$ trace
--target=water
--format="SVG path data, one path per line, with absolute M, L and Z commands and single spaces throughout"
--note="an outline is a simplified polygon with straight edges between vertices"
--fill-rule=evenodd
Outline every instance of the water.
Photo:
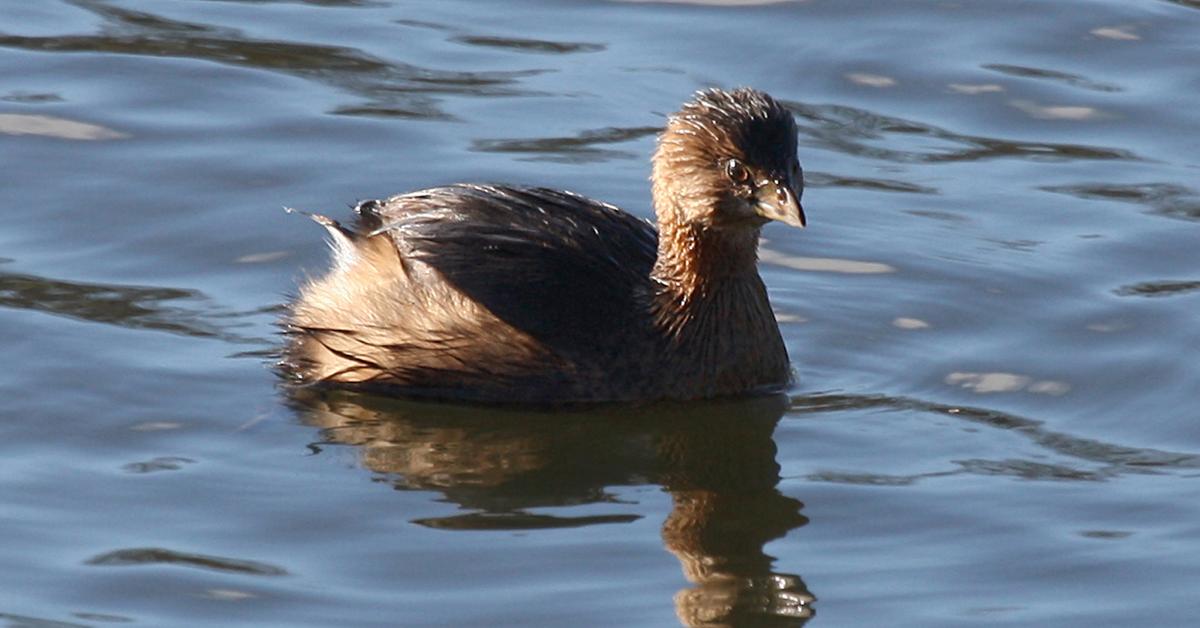
M 0 376 L 0 617 L 9 626 L 393 626 L 899 625 L 1186 626 L 1200 610 L 1200 418 L 1194 402 L 1200 389 L 1200 160 L 1200 5 L 1189 0 L 1015 2 L 617 2 L 6 0 L 0 3 L 0 340 L 5 368 Z M 278 341 L 273 322 L 289 290 L 327 261 L 318 227 L 278 209 L 283 205 L 337 212 L 356 200 L 463 179 L 534 183 L 574 189 L 648 216 L 647 162 L 656 128 L 695 88 L 752 84 L 786 101 L 798 117 L 810 229 L 767 228 L 763 269 L 799 378 L 788 398 L 549 415 L 280 392 L 265 359 Z

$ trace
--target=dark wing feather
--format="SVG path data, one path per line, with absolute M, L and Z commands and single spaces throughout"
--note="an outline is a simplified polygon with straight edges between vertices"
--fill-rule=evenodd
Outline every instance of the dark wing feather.
M 599 343 L 615 339 L 645 324 L 645 293 L 656 254 L 657 235 L 650 224 L 618 209 L 571 193 L 542 188 L 469 185 L 456 185 L 397 196 L 367 209 L 361 226 L 391 235 L 403 257 L 422 261 L 437 270 L 445 280 L 505 321 L 567 358 L 581 350 L 594 351 Z

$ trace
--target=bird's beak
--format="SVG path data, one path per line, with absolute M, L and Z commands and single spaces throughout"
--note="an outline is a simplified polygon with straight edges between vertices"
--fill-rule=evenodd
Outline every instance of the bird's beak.
M 754 196 L 756 213 L 764 218 L 781 222 L 799 228 L 805 227 L 807 223 L 806 217 L 800 202 L 801 182 L 792 180 L 791 176 L 784 176 L 759 182 Z

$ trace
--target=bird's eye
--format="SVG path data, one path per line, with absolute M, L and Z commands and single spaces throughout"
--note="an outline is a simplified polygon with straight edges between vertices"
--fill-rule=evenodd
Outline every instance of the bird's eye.
M 749 178 L 749 174 L 746 168 L 736 159 L 728 159 L 725 164 L 725 171 L 730 180 L 736 183 L 745 183 Z

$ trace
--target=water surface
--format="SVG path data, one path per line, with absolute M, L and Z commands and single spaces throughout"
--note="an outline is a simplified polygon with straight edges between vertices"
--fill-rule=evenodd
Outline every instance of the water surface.
M 568 626 L 965 626 L 1188 626 L 1200 610 L 1200 415 L 1200 160 L 1200 6 L 1191 1 L 751 2 L 49 0 L 0 3 L 0 335 L 4 420 L 0 425 L 0 620 L 10 626 Z M 754 85 L 785 101 L 799 123 L 810 229 L 766 228 L 762 267 L 798 376 L 787 397 L 549 414 L 280 391 L 266 357 L 279 343 L 273 322 L 296 283 L 326 265 L 319 227 L 279 210 L 282 205 L 344 214 L 355 200 L 456 181 L 504 181 L 570 188 L 650 217 L 647 173 L 656 129 L 694 89 Z

